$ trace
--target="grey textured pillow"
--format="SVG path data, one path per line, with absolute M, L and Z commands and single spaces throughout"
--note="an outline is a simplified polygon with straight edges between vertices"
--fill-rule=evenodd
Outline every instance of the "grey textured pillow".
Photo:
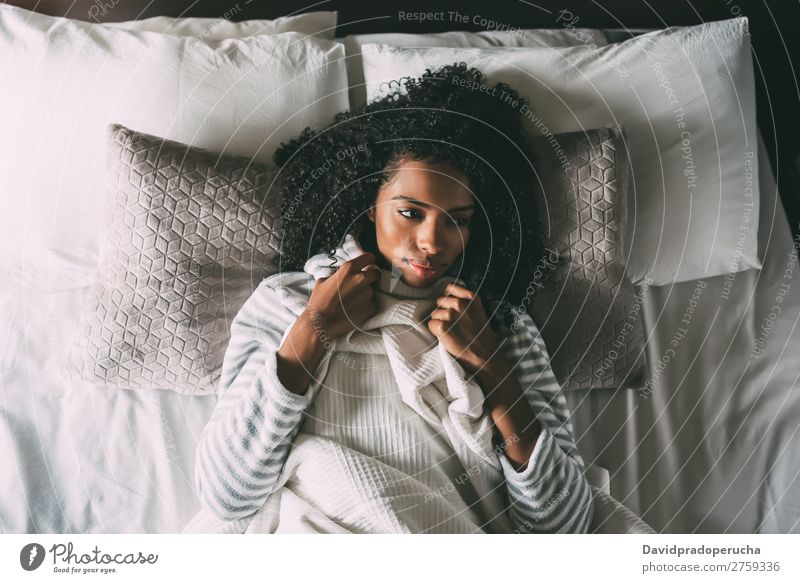
M 263 278 L 276 271 L 271 262 L 279 243 L 280 204 L 269 190 L 274 171 L 242 157 L 225 156 L 137 132 L 117 125 L 109 128 L 109 197 L 106 230 L 108 238 L 102 250 L 98 275 L 85 304 L 77 339 L 62 363 L 62 372 L 70 378 L 127 389 L 169 389 L 181 393 L 200 395 L 216 392 L 224 353 L 230 337 L 230 322 Z
M 552 360 L 551 366 L 563 389 L 618 388 L 644 388 L 647 375 L 641 316 L 641 299 L 624 273 L 623 242 L 627 216 L 627 190 L 629 170 L 623 131 L 615 128 L 600 128 L 536 138 L 533 151 L 535 167 L 542 183 L 540 195 L 540 230 L 550 251 L 535 275 L 528 311 L 539 328 Z

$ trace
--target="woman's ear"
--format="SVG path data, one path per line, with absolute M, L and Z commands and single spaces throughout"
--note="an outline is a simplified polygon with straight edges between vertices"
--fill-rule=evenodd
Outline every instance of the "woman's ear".
M 374 215 L 375 207 L 373 206 L 369 208 L 368 213 L 369 220 L 374 223 L 375 221 L 375 217 Z

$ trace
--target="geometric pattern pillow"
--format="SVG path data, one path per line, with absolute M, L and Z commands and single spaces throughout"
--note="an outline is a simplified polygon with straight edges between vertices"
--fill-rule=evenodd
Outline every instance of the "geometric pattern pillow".
M 535 138 L 533 148 L 534 166 L 541 181 L 539 196 L 540 219 L 539 232 L 543 235 L 549 252 L 536 270 L 528 311 L 539 328 L 549 352 L 554 373 L 563 389 L 620 388 L 645 388 L 647 370 L 641 311 L 641 299 L 625 275 L 624 238 L 627 219 L 627 203 L 629 168 L 624 132 L 614 127 L 608 127 Z
M 221 155 L 113 125 L 109 129 L 109 187 L 104 240 L 97 278 L 86 300 L 77 337 L 61 364 L 61 372 L 69 378 L 125 389 L 165 389 L 193 395 L 213 394 L 217 390 L 224 353 L 230 337 L 230 322 L 263 278 L 278 270 L 271 263 L 279 245 L 280 204 L 270 188 L 274 170 L 246 158 Z

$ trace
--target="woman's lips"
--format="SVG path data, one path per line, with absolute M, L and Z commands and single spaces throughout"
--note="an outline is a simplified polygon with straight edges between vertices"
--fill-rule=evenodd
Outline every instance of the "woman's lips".
M 436 265 L 430 266 L 425 264 L 421 264 L 407 258 L 406 261 L 420 278 L 428 278 L 434 275 L 439 272 L 440 267 Z

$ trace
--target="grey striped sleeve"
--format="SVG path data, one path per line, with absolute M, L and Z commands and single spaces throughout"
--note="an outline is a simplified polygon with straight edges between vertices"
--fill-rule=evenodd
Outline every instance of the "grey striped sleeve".
M 312 402 L 311 386 L 303 396 L 295 394 L 282 385 L 277 375 L 277 354 L 283 334 L 297 319 L 282 304 L 274 286 L 279 285 L 281 273 L 263 280 L 232 321 L 230 341 L 224 356 L 217 405 L 199 440 L 195 455 L 195 482 L 202 504 L 222 520 L 234 520 L 248 516 L 261 508 L 274 489 L 294 438 L 299 430 L 304 412 Z
M 538 329 L 527 312 L 517 312 L 517 330 L 502 344 L 505 355 L 513 365 L 521 386 L 539 421 L 541 432 L 526 466 L 521 472 L 516 471 L 504 453 L 498 453 L 506 481 L 509 507 L 508 512 L 517 533 L 585 533 L 589 531 L 594 511 L 592 495 L 584 473 L 585 466 L 575 444 L 566 399 L 552 371 L 547 351 Z

